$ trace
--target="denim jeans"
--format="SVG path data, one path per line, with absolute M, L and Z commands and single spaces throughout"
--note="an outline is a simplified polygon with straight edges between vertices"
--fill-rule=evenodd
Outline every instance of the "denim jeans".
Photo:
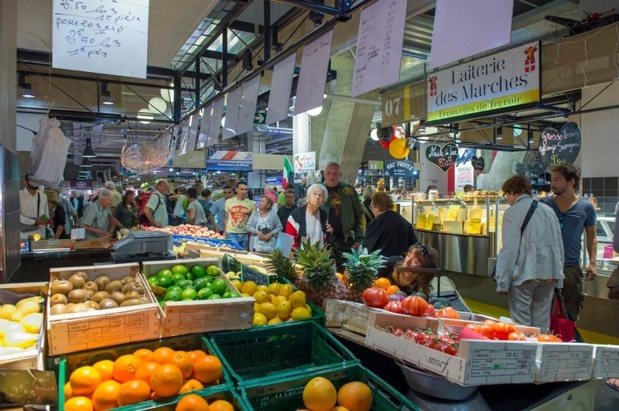
M 246 233 L 227 233 L 227 234 L 226 238 L 235 242 L 244 250 L 248 250 L 248 234 Z

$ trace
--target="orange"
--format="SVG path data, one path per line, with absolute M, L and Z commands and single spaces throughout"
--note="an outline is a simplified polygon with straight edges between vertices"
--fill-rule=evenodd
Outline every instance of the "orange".
M 101 377 L 98 371 L 94 368 L 90 366 L 84 366 L 75 370 L 70 376 L 70 380 L 72 395 L 77 396 L 90 396 L 101 383 Z
M 65 401 L 71 398 L 72 396 L 72 391 L 71 387 L 70 382 L 68 382 L 64 385 L 63 392 L 64 390 Z
M 207 355 L 204 351 L 200 350 L 194 350 L 196 351 L 192 351 L 188 352 L 188 354 L 194 363 L 199 358 L 203 357 Z
M 64 405 L 64 411 L 94 411 L 92 402 L 89 398 L 80 396 L 69 399 Z
M 160 365 L 157 363 L 151 361 L 143 364 L 138 368 L 135 374 L 135 380 L 141 380 L 145 382 L 150 385 L 151 378 L 153 373 Z
M 141 360 L 133 355 L 130 354 L 119 357 L 114 363 L 113 372 L 113 378 L 118 382 L 123 383 L 135 379 L 135 374 L 137 370 L 142 364 Z
M 102 382 L 110 380 L 113 376 L 113 372 L 114 362 L 110 360 L 103 360 L 93 364 L 93 368 L 94 368 L 100 373 Z
M 220 361 L 217 357 L 211 355 L 207 355 L 204 357 L 200 358 L 195 362 L 194 366 L 193 377 L 201 382 L 205 384 L 210 384 L 214 382 L 220 378 L 222 371 L 222 365 Z
M 207 401 L 203 398 L 195 394 L 190 394 L 183 397 L 176 406 L 175 411 L 209 411 L 210 409 Z
M 152 361 L 153 352 L 151 350 L 147 349 L 138 349 L 132 354 L 137 357 L 144 363 L 151 361 Z
M 400 291 L 399 287 L 396 285 L 390 285 L 386 290 L 387 294 L 390 295 L 398 291 Z
M 381 288 L 385 290 L 387 290 L 390 285 L 391 287 L 391 283 L 387 278 L 381 277 L 375 280 L 373 284 L 373 287 Z
M 199 381 L 195 379 L 190 379 L 184 384 L 179 393 L 184 393 L 196 390 L 200 390 L 204 388 L 203 384 Z
M 313 411 L 330 411 L 335 406 L 337 399 L 337 393 L 332 383 L 327 379 L 323 377 L 315 377 L 307 383 L 303 391 L 302 397 L 305 406 Z
M 132 380 L 122 384 L 119 391 L 118 398 L 118 405 L 122 406 L 127 405 L 134 404 L 149 400 L 151 397 L 151 389 L 149 385 L 145 382 L 141 380 Z
M 177 366 L 181 371 L 184 379 L 188 378 L 192 375 L 193 369 L 193 361 L 190 356 L 186 353 L 182 351 L 175 351 L 171 359 L 167 363 Z
M 108 380 L 100 384 L 95 391 L 92 397 L 93 406 L 96 411 L 103 411 L 115 408 L 119 405 L 117 403 L 119 392 L 121 385 L 117 382 L 112 380 Z
M 229 402 L 225 400 L 217 400 L 215 401 L 209 405 L 209 411 L 234 411 L 234 409 L 233 405 Z
M 152 361 L 156 362 L 162 365 L 170 362 L 170 361 L 175 351 L 167 347 L 160 347 L 154 351 L 152 357 Z
M 338 406 L 334 407 L 331 411 L 351 411 L 347 408 L 342 406 Z
M 359 411 L 369 411 L 372 406 L 372 391 L 367 385 L 361 382 L 355 381 L 343 385 L 338 392 L 337 400 L 339 405 L 345 407 L 350 410 Z
M 168 397 L 178 394 L 183 385 L 183 376 L 180 370 L 177 366 L 170 364 L 164 364 L 155 370 L 151 377 L 151 388 L 159 397 Z

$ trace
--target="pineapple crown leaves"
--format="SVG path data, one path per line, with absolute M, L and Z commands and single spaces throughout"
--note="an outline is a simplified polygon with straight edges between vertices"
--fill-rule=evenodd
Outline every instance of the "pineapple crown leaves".
M 349 272 L 361 269 L 365 270 L 366 269 L 376 271 L 380 268 L 384 267 L 387 260 L 388 259 L 378 253 L 382 250 L 376 250 L 370 253 L 368 253 L 367 249 L 360 247 L 359 250 L 351 249 L 351 253 L 343 253 L 342 256 L 347 260 L 343 265 Z
M 330 248 L 322 247 L 318 244 L 312 244 L 309 240 L 305 243 L 302 243 L 300 247 L 295 250 L 293 258 L 294 262 L 303 268 L 304 272 L 304 276 L 309 286 L 314 289 L 319 290 L 323 290 L 336 281 L 335 272 L 335 262 L 332 258 Z
M 275 249 L 268 257 L 269 262 L 274 268 L 276 273 L 283 276 L 288 280 L 293 282 L 297 274 L 293 263 L 290 258 L 285 257 L 279 249 Z

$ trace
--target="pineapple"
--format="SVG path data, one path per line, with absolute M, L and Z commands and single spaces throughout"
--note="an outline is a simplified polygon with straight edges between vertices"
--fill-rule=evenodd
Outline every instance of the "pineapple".
M 384 267 L 384 263 L 388 260 L 384 256 L 380 255 L 378 250 L 368 254 L 366 249 L 359 248 L 359 250 L 352 249 L 350 253 L 343 253 L 342 255 L 347 261 L 343 264 L 346 269 L 346 273 L 351 290 L 362 293 L 367 288 L 371 287 L 377 276 L 378 269 Z
M 293 284 L 297 276 L 297 272 L 291 260 L 283 255 L 280 250 L 276 249 L 268 257 L 269 263 L 271 264 L 277 274 L 281 275 Z

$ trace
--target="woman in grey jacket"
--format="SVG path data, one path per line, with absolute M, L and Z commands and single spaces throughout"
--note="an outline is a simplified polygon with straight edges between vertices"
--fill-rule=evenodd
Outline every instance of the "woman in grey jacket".
M 557 216 L 550 207 L 540 204 L 534 210 L 522 234 L 521 229 L 534 200 L 531 196 L 531 184 L 522 176 L 515 176 L 504 182 L 502 189 L 510 206 L 503 215 L 502 230 L 502 240 L 503 246 L 498 255 L 496 270 L 497 293 L 509 296 L 509 302 L 511 317 L 517 324 L 539 327 L 543 333 L 548 332 L 550 323 L 550 311 L 555 287 L 562 287 L 563 273 L 563 245 L 560 226 Z
M 270 253 L 275 249 L 275 245 L 278 233 L 282 231 L 282 225 L 280 219 L 272 209 L 274 202 L 269 196 L 263 195 L 260 201 L 257 212 L 253 213 L 250 217 L 247 224 L 247 232 L 251 234 L 253 239 L 253 248 L 256 252 L 263 253 Z

